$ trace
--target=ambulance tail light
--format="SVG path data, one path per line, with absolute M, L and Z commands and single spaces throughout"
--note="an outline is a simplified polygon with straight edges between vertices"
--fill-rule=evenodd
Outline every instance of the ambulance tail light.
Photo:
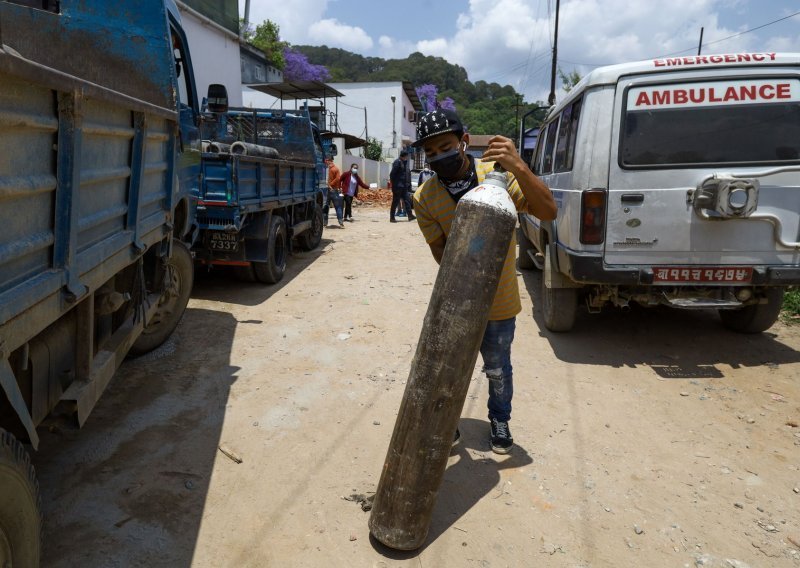
M 607 200 L 607 189 L 589 189 L 583 191 L 581 201 L 581 216 L 580 241 L 582 244 L 595 245 L 602 244 L 604 240 L 604 233 L 606 220 Z

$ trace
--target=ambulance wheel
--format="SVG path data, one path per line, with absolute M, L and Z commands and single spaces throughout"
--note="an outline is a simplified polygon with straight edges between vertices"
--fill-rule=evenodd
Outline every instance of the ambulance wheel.
M 553 268 L 549 266 L 550 260 L 550 254 L 548 249 L 545 256 L 545 270 L 541 276 L 542 281 L 541 294 L 542 311 L 545 327 L 551 332 L 566 332 L 571 330 L 576 320 L 578 305 L 578 288 L 551 288 L 547 286 L 546 271 Z
M 525 234 L 523 230 L 519 227 L 518 232 L 519 253 L 518 258 L 518 267 L 522 270 L 530 270 L 536 268 L 536 266 L 530 254 L 535 254 L 536 250 L 533 244 Z
M 40 565 L 40 549 L 42 525 L 41 510 L 41 503 L 38 484 L 33 466 L 25 449 L 10 433 L 0 429 L 0 567 L 34 567 Z
M 719 310 L 720 318 L 726 327 L 736 332 L 753 334 L 762 332 L 768 329 L 777 321 L 783 304 L 784 288 L 773 287 L 766 290 L 766 296 L 767 302 L 751 305 L 735 310 Z
M 322 209 L 318 204 L 314 204 L 311 221 L 312 225 L 310 229 L 302 233 L 297 239 L 298 242 L 301 248 L 306 251 L 311 251 L 317 248 L 321 242 L 323 233 L 323 216 Z
M 267 262 L 253 262 L 252 265 L 257 281 L 267 284 L 273 284 L 279 282 L 283 277 L 286 268 L 288 252 L 288 243 L 286 223 L 282 217 L 273 214 L 270 222 L 267 246 Z
M 138 356 L 150 352 L 163 344 L 176 328 L 184 313 L 192 290 L 194 274 L 194 263 L 188 248 L 181 241 L 173 240 L 172 245 L 172 255 L 167 261 L 166 288 L 162 293 L 155 314 L 130 349 L 129 354 L 133 356 Z

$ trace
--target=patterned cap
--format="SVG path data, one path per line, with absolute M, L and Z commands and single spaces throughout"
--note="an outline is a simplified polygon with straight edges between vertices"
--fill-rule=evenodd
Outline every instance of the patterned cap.
M 411 145 L 415 147 L 420 147 L 426 140 L 438 135 L 450 132 L 458 134 L 463 133 L 464 128 L 462 123 L 456 112 L 448 109 L 437 109 L 422 116 L 417 125 L 417 140 Z

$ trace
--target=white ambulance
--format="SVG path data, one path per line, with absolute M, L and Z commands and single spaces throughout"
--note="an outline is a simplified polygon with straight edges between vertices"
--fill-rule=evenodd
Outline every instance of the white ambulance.
M 598 68 L 589 74 L 546 116 L 530 166 L 552 189 L 558 208 L 557 220 L 545 223 L 530 215 L 520 215 L 520 268 L 543 268 L 542 308 L 547 329 L 566 332 L 573 326 L 579 304 L 594 312 L 609 304 L 624 307 L 633 301 L 646 306 L 667 305 L 682 308 L 716 308 L 725 326 L 740 332 L 755 333 L 769 328 L 778 317 L 785 287 L 800 284 L 800 54 L 745 53 L 737 54 L 676 57 Z

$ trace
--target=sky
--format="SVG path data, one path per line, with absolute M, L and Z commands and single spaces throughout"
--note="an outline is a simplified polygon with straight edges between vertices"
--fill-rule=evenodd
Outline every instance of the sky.
M 367 56 L 403 58 L 415 51 L 442 58 L 466 68 L 470 80 L 510 84 L 530 102 L 547 99 L 550 88 L 551 57 L 556 0 L 404 0 L 397 2 L 370 0 L 251 0 L 250 19 L 254 24 L 269 19 L 280 25 L 282 39 L 294 44 L 324 45 L 346 49 Z M 702 53 L 771 52 L 800 52 L 800 0 L 672 0 L 668 2 L 649 0 L 560 0 L 558 66 L 565 72 L 577 71 L 582 76 L 597 66 L 674 55 L 696 55 L 701 31 L 704 27 Z M 241 13 L 246 1 L 239 0 Z

